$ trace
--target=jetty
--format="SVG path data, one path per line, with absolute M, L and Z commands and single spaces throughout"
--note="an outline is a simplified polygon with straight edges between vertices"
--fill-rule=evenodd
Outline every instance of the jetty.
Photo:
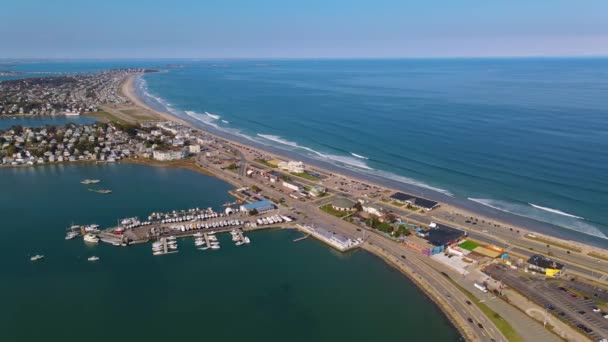
M 308 235 L 305 235 L 301 237 L 297 238 L 293 240 L 294 243 L 297 242 L 307 239 L 310 235 L 311 234 L 306 234 Z

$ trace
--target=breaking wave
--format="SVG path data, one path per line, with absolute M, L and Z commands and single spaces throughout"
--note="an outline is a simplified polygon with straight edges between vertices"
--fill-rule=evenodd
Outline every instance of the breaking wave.
M 350 152 L 351 155 L 357 158 L 368 160 L 370 158 L 354 153 L 355 152 Z
M 579 219 L 585 219 L 582 217 L 570 214 L 564 212 L 559 210 L 541 206 L 530 203 L 527 203 L 531 206 L 538 209 L 564 216 Z
M 524 217 L 556 225 L 566 229 L 601 238 L 608 239 L 608 237 L 597 227 L 585 221 L 584 218 L 566 213 L 558 210 L 534 205 L 530 203 L 523 204 L 499 200 L 478 198 L 467 198 L 472 201 L 494 209 Z
M 292 147 L 292 148 L 304 150 L 312 153 L 312 156 L 332 162 L 337 162 L 341 164 L 344 164 L 367 170 L 374 170 L 364 162 L 347 156 L 343 156 L 327 154 L 322 153 L 311 148 L 299 145 L 295 142 L 290 141 L 286 140 L 279 136 L 262 134 L 256 134 L 260 137 L 274 142 Z
M 257 134 L 259 137 L 296 149 L 304 150 L 310 152 L 311 157 L 331 163 L 335 165 L 344 167 L 366 174 L 378 176 L 405 184 L 413 185 L 418 187 L 423 188 L 444 194 L 449 196 L 453 196 L 453 194 L 447 190 L 435 187 L 407 177 L 397 175 L 390 172 L 375 169 L 371 167 L 364 161 L 360 158 L 356 158 L 331 154 L 322 153 L 308 147 L 299 145 L 295 142 L 287 140 L 279 136 L 263 134 Z
M 219 115 L 212 114 L 208 112 L 205 112 L 206 115 L 215 120 L 217 120 L 221 118 Z

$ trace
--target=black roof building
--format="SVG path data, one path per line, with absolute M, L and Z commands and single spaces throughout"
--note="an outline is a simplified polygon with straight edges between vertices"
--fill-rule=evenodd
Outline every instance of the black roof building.
M 560 270 L 564 268 L 564 265 L 558 262 L 541 255 L 533 255 L 528 259 L 528 263 L 537 267 L 544 269 L 555 269 Z
M 400 192 L 397 192 L 389 197 L 393 199 L 402 202 L 406 202 L 418 207 L 428 210 L 430 210 L 438 206 L 438 202 L 422 198 L 412 195 Z
M 435 224 L 435 226 L 428 230 L 426 239 L 434 246 L 444 246 L 456 242 L 466 235 L 464 231 L 445 225 Z

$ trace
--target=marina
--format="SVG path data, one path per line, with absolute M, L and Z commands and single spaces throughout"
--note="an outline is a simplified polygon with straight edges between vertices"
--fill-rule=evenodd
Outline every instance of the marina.
M 295 219 L 289 216 L 284 210 L 276 209 L 271 212 L 255 215 L 240 211 L 230 207 L 226 207 L 221 211 L 216 211 L 210 207 L 205 209 L 199 207 L 182 210 L 175 210 L 168 212 L 154 212 L 148 215 L 146 220 L 141 220 L 137 217 L 130 217 L 117 220 L 117 225 L 113 227 L 102 229 L 97 224 L 81 225 L 72 225 L 67 228 L 66 240 L 71 240 L 81 235 L 85 243 L 96 244 L 100 241 L 115 246 L 128 246 L 152 241 L 152 254 L 156 256 L 178 253 L 179 249 L 177 238 L 193 238 L 194 246 L 199 250 L 217 250 L 221 248 L 220 243 L 216 234 L 223 233 L 229 233 L 233 242 L 237 246 L 251 244 L 251 239 L 243 232 L 261 229 L 271 228 L 278 225 L 282 228 L 296 228 L 292 223 Z M 355 246 L 351 246 L 343 250 L 345 251 Z

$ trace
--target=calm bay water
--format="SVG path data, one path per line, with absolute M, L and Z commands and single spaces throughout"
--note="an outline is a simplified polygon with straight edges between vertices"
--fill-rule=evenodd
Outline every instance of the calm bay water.
M 145 216 L 152 211 L 211 206 L 216 207 L 230 199 L 226 192 L 230 186 L 216 179 L 185 170 L 117 164 L 113 165 L 70 165 L 27 168 L 0 169 L 0 207 L 4 244 L 0 251 L 3 273 L 0 290 L 3 295 L 0 323 L 5 341 L 151 341 L 203 339 L 265 341 L 365 341 L 399 339 L 453 341 L 458 339 L 457 333 L 430 302 L 407 279 L 375 257 L 363 251 L 342 255 L 311 239 L 296 243 L 291 241 L 299 233 L 291 231 L 264 231 L 250 234 L 252 245 L 238 247 L 233 245 L 229 237 L 220 235 L 222 249 L 217 251 L 196 251 L 191 239 L 180 240 L 180 253 L 167 256 L 152 256 L 149 244 L 120 248 L 104 244 L 86 247 L 81 240 L 64 241 L 65 227 L 73 223 L 111 225 L 117 218 L 136 215 Z M 85 178 L 98 178 L 103 181 L 97 187 L 113 189 L 113 194 L 105 195 L 90 192 L 79 181 Z M 45 254 L 47 259 L 37 263 L 29 262 L 29 255 L 37 253 Z M 102 259 L 95 264 L 85 260 L 95 254 Z
M 21 116 L 11 117 L 2 117 L 0 114 L 0 130 L 7 129 L 14 126 L 35 127 L 40 127 L 48 125 L 52 125 L 56 126 L 70 124 L 75 124 L 79 125 L 88 124 L 98 121 L 93 118 L 81 116 L 76 117 L 72 116 L 65 116 L 51 117 L 47 116 L 35 117 L 25 117 Z

